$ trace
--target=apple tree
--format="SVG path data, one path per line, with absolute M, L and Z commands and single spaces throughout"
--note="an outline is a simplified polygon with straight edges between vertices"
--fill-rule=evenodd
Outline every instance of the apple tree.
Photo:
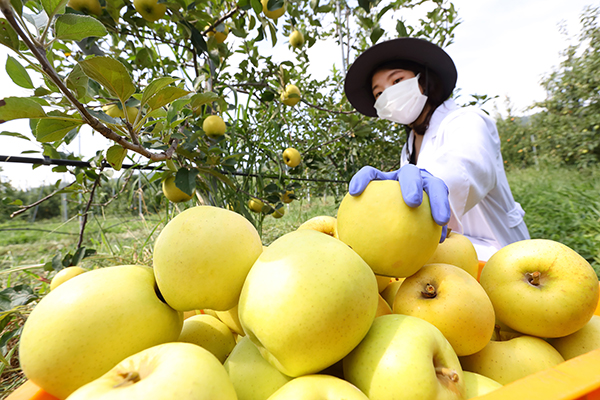
M 42 155 L 51 158 L 81 158 L 76 154 L 64 154 L 64 145 L 81 135 L 83 143 L 92 131 L 106 139 L 106 148 L 98 148 L 88 167 L 55 166 L 56 171 L 73 173 L 73 182 L 65 191 L 83 195 L 90 205 L 96 188 L 110 179 L 112 170 L 120 170 L 125 162 L 156 168 L 146 179 L 157 190 L 161 181 L 174 175 L 176 187 L 189 195 L 195 194 L 194 202 L 235 209 L 260 227 L 263 218 L 281 205 L 283 193 L 300 193 L 303 187 L 345 182 L 362 166 L 368 164 L 384 168 L 397 168 L 401 138 L 396 132 L 389 132 L 390 126 L 357 114 L 343 96 L 344 72 L 357 54 L 378 41 L 400 36 L 424 37 L 442 46 L 451 43 L 454 29 L 459 23 L 454 5 L 448 0 L 341 1 L 257 0 L 68 0 L 0 0 L 0 43 L 9 50 L 5 70 L 15 84 L 30 90 L 29 97 L 6 97 L 0 101 L 0 123 L 26 118 Z M 331 71 L 326 79 L 313 78 L 308 67 L 321 61 L 309 52 L 316 44 L 331 43 L 339 50 L 343 66 L 318 65 Z M 300 150 L 303 162 L 292 169 L 283 162 L 281 154 L 288 146 Z M 211 131 L 203 125 L 208 116 L 218 116 L 226 123 L 225 132 Z M 264 201 L 263 211 L 253 215 L 247 208 L 248 200 L 255 197 Z M 297 31 L 288 45 L 284 57 L 272 49 Z M 295 85 L 301 93 L 287 96 L 283 94 L 288 85 Z M 27 136 L 24 132 L 6 132 L 2 135 Z M 343 193 L 347 186 L 341 185 L 337 193 Z

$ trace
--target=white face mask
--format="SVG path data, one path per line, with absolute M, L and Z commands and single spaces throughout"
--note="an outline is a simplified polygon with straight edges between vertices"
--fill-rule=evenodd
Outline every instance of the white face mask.
M 419 74 L 416 77 L 403 80 L 395 85 L 391 86 L 384 90 L 375 102 L 374 106 L 379 117 L 391 121 L 407 125 L 413 123 L 420 115 L 427 101 L 427 97 L 421 93 L 418 83 Z

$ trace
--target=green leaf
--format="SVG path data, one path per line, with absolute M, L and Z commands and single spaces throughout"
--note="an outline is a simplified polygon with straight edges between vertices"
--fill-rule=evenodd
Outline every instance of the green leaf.
M 2 131 L 1 133 L 0 131 L 0 135 L 6 136 L 10 136 L 19 138 L 24 139 L 29 141 L 30 139 L 26 136 L 19 133 L 14 132 Z
M 19 49 L 19 39 L 17 34 L 5 18 L 0 18 L 0 43 L 10 48 L 15 51 Z
M 74 93 L 78 100 L 82 99 L 87 95 L 88 89 L 89 78 L 83 71 L 78 63 L 73 69 L 66 79 L 66 84 L 68 89 L 69 89 Z
M 42 5 L 48 16 L 50 21 L 55 14 L 63 14 L 65 11 L 65 7 L 68 1 L 69 0 L 42 0 Z
M 253 9 L 256 14 L 259 15 L 261 14 L 263 8 L 262 4 L 260 0 L 251 0 L 250 2 Z
M 162 89 L 147 101 L 149 106 L 152 110 L 160 108 L 172 102 L 173 101 L 189 94 L 190 92 L 180 88 L 176 87 L 167 87 Z
M 374 45 L 381 37 L 385 31 L 382 28 L 378 27 L 374 27 L 372 31 L 370 37 L 371 40 Z
M 401 37 L 407 37 L 408 35 L 407 29 L 403 21 L 399 20 L 398 21 L 396 25 L 396 30 L 400 38 Z
M 57 39 L 69 41 L 71 40 L 78 41 L 82 40 L 88 37 L 101 37 L 107 35 L 107 30 L 101 22 L 94 18 L 89 16 L 74 14 L 63 14 L 55 21 L 55 29 Z
M 102 57 L 95 57 L 81 61 L 79 64 L 86 75 L 97 82 L 108 90 L 110 94 L 116 96 L 124 103 L 136 90 L 130 75 L 124 65 L 115 59 L 110 57 L 100 56 Z
M 196 177 L 199 171 L 196 168 L 188 169 L 184 167 L 178 170 L 175 177 L 175 186 L 185 193 L 191 196 L 196 188 Z
M 37 125 L 36 132 L 36 138 L 38 141 L 43 143 L 52 142 L 63 139 L 71 130 L 83 124 L 83 120 L 69 119 L 41 119 Z
M 193 110 L 196 110 L 203 105 L 218 100 L 219 96 L 216 93 L 212 92 L 206 92 L 202 93 L 199 93 L 192 96 L 191 99 L 190 105 Z
M 6 72 L 16 85 L 28 89 L 34 89 L 34 86 L 30 77 L 26 69 L 14 58 L 9 55 L 8 54 L 6 62 Z
M 158 78 L 154 80 L 144 89 L 141 101 L 141 106 L 145 105 L 147 101 L 163 88 L 173 83 L 177 79 L 169 77 L 161 77 L 163 78 Z
M 37 299 L 38 297 L 28 285 L 22 284 L 13 287 L 7 288 L 1 291 L 0 292 L 0 311 L 9 311 L 18 306 L 25 305 Z
M 215 170 L 208 168 L 199 168 L 199 171 L 205 173 L 212 175 L 230 187 L 234 189 L 236 188 L 235 186 L 229 178 L 225 175 Z
M 0 100 L 0 124 L 10 120 L 21 119 L 33 119 L 46 117 L 46 114 L 40 104 L 30 98 L 11 97 Z
M 127 150 L 119 145 L 113 145 L 107 150 L 106 155 L 106 159 L 113 168 L 118 171 L 121 169 L 123 161 L 127 154 Z

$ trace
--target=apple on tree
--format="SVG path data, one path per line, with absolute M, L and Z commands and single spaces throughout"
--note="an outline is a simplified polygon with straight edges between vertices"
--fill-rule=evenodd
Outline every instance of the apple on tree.
M 98 0 L 69 0 L 66 5 L 76 10 L 86 14 L 93 14 L 97 16 L 102 16 L 102 6 Z
M 290 33 L 289 38 L 289 42 L 292 47 L 296 49 L 301 48 L 304 44 L 305 41 L 302 32 L 296 29 L 295 29 Z
M 449 342 L 437 328 L 425 320 L 411 316 L 396 314 L 382 315 L 375 319 L 367 335 L 361 342 L 343 361 L 344 377 L 363 391 L 370 400 L 390 400 L 400 398 L 408 400 L 443 400 L 464 399 L 466 390 L 463 372 L 457 356 Z
M 270 214 L 276 219 L 282 218 L 285 214 L 285 206 L 282 205 L 276 209 Z
M 152 268 L 136 265 L 124 265 L 91 270 L 65 282 L 47 294 L 35 307 L 24 325 L 19 345 L 19 361 L 25 376 L 49 393 L 63 399 L 80 387 L 98 378 L 127 357 L 145 349 L 162 343 L 176 341 L 182 328 L 182 315 L 170 307 L 157 294 Z
M 167 8 L 165 3 L 158 3 L 158 0 L 134 0 L 133 3 L 134 7 L 139 14 L 147 21 L 151 22 L 155 22 L 159 20 L 164 17 Z
M 263 14 L 267 17 L 271 19 L 277 19 L 281 17 L 285 13 L 286 9 L 285 5 L 285 1 L 269 0 L 261 0 L 262 5 L 263 9 Z M 269 7 L 270 2 L 273 4 L 277 4 L 278 2 L 282 2 L 282 6 L 277 8 Z
M 229 32 L 229 28 L 224 24 L 220 24 L 212 30 L 207 33 L 208 38 L 209 37 L 214 37 L 217 42 L 217 43 L 221 44 L 225 41 L 227 37 Z M 206 26 L 206 28 L 209 28 L 209 26 Z
M 495 325 L 495 316 L 493 306 L 485 291 L 473 276 L 466 271 L 456 266 L 448 264 L 427 264 L 421 268 L 414 274 L 406 278 L 397 291 L 393 305 L 393 312 L 399 314 L 410 315 L 421 318 L 431 323 L 439 329 L 450 343 L 458 356 L 463 356 L 475 353 L 484 348 L 493 336 Z
M 493 304 L 497 319 L 518 332 L 544 338 L 562 337 L 575 332 L 583 327 L 591 318 L 598 304 L 599 294 L 598 278 L 593 268 L 582 256 L 564 244 L 546 239 L 528 239 L 507 245 L 490 257 L 481 273 L 480 282 Z
M 170 176 L 162 181 L 162 190 L 165 197 L 170 201 L 176 203 L 185 202 L 190 200 L 193 198 L 193 194 L 189 195 L 177 187 L 175 183 L 175 176 Z
M 260 199 L 255 198 L 251 198 L 248 202 L 248 206 L 250 210 L 254 212 L 259 213 L 262 211 L 264 204 Z
M 284 163 L 288 166 L 288 167 L 293 168 L 299 165 L 301 161 L 301 155 L 299 151 L 294 148 L 289 148 L 285 149 L 282 155 Z
M 295 106 L 301 100 L 301 96 L 299 88 L 296 85 L 290 84 L 280 93 L 280 98 L 283 103 L 288 106 Z
M 294 377 L 318 372 L 339 361 L 357 345 L 367 332 L 376 314 L 378 302 L 377 284 L 374 275 L 366 263 L 345 244 L 334 238 L 312 230 L 296 230 L 279 238 L 266 248 L 252 267 L 244 283 L 239 302 L 239 318 L 245 333 L 259 349 L 264 358 L 286 375 Z
M 190 343 L 172 342 L 151 347 L 124 359 L 102 376 L 91 382 L 81 387 L 69 396 L 67 400 L 90 400 L 133 399 L 156 400 L 168 399 L 187 400 L 212 400 L 216 399 L 231 400 L 237 400 L 235 390 L 224 367 L 214 355 L 204 348 Z
M 226 124 L 220 116 L 214 115 L 210 115 L 204 119 L 202 126 L 203 130 L 206 134 L 208 136 L 212 138 L 216 138 L 225 134 L 226 128 Z

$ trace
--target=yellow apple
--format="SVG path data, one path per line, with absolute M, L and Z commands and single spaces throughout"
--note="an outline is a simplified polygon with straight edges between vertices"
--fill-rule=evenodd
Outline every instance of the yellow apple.
M 317 216 L 310 219 L 301 224 L 297 229 L 300 230 L 309 229 L 324 233 L 337 239 L 337 219 L 334 217 L 323 215 L 320 216 Z
M 98 0 L 68 0 L 70 1 L 66 4 L 70 7 L 76 10 L 86 14 L 93 14 L 97 16 L 102 16 L 102 6 Z
M 392 314 L 392 310 L 390 306 L 386 301 L 381 295 L 379 295 L 378 300 L 378 306 L 376 314 L 376 318 L 382 315 Z
M 396 295 L 401 285 L 405 278 L 387 278 L 390 279 L 390 283 L 386 287 L 386 288 L 382 290 L 381 295 L 388 304 L 393 307 Z
M 369 400 L 362 391 L 347 381 L 334 376 L 313 374 L 299 377 L 292 380 L 287 383 L 269 397 L 269 400 L 289 400 L 308 399 L 331 400 Z
M 296 85 L 290 84 L 280 93 L 280 98 L 283 103 L 288 106 L 295 106 L 301 100 L 301 96 L 299 88 Z
M 261 1 L 263 8 L 263 12 L 265 16 L 271 19 L 277 19 L 282 16 L 285 12 L 285 2 L 284 2 L 282 7 L 273 10 L 269 10 L 268 8 L 268 4 L 269 0 L 261 0 Z
M 285 164 L 291 168 L 293 168 L 299 165 L 301 161 L 301 155 L 299 151 L 294 148 L 289 147 L 282 154 L 283 159 Z
M 232 350 L 236 343 L 233 333 L 224 323 L 214 316 L 203 314 L 199 314 L 184 320 L 182 330 L 177 341 L 191 343 L 199 346 L 209 351 L 222 363 L 223 363 Z
M 382 293 L 392 281 L 394 278 L 386 277 L 388 276 L 375 275 L 377 280 L 378 286 L 378 293 Z
M 98 378 L 126 357 L 158 344 L 175 341 L 179 335 L 183 323 L 182 315 L 163 302 L 157 295 L 153 270 L 147 266 L 127 265 L 101 268 L 87 272 L 65 282 L 47 294 L 35 307 L 25 323 L 19 345 L 20 366 L 26 377 L 51 394 L 63 399 L 81 386 Z
M 219 43 L 223 43 L 226 39 L 228 35 L 229 31 L 229 29 L 226 25 L 222 24 L 207 33 L 208 38 L 209 37 L 214 37 L 218 44 Z M 209 27 L 207 25 L 205 29 Z
M 598 304 L 599 294 L 598 278 L 594 270 L 588 262 L 576 252 L 562 243 L 545 239 L 530 239 L 513 243 L 504 247 L 494 254 L 487 262 L 481 273 L 480 282 L 493 303 L 497 319 L 516 331 L 539 337 L 549 338 L 566 336 L 582 328 L 591 318 Z
M 256 198 L 251 198 L 248 202 L 248 206 L 250 210 L 254 212 L 259 213 L 262 211 L 264 204 L 262 201 Z
M 80 388 L 69 396 L 69 400 L 143 399 L 148 400 L 168 399 L 187 400 L 212 400 L 216 399 L 231 400 L 237 400 L 234 388 L 228 377 L 227 372 L 217 359 L 208 351 L 199 346 L 188 343 L 166 343 L 146 349 L 123 360 L 101 377 Z
M 600 316 L 594 315 L 586 325 L 577 331 L 564 337 L 549 339 L 547 340 L 554 348 L 558 350 L 565 360 L 571 359 L 600 347 Z
M 191 311 L 187 311 L 183 312 L 183 319 L 185 320 L 191 317 L 199 314 L 200 313 L 199 310 L 189 310 Z
M 195 309 L 209 309 L 224 311 L 233 308 L 237 303 L 241 289 L 247 274 L 255 261 L 262 252 L 262 243 L 256 228 L 244 217 L 232 211 L 212 206 L 197 206 L 184 211 L 169 221 L 160 233 L 154 244 L 153 262 L 157 285 L 167 303 L 177 310 L 184 311 Z
M 202 124 L 203 130 L 207 136 L 214 138 L 224 135 L 226 128 L 226 124 L 220 116 L 215 115 L 211 115 L 206 117 Z
M 484 395 L 502 387 L 503 385 L 491 379 L 480 374 L 468 371 L 463 371 L 465 381 L 466 389 L 466 399 L 470 399 L 475 397 Z
M 461 366 L 452 346 L 437 328 L 428 322 L 419 318 L 405 315 L 392 314 L 381 316 L 375 319 L 366 337 L 343 361 L 344 377 L 363 391 L 370 400 L 414 399 L 425 400 L 456 400 L 465 398 L 465 383 Z
M 292 378 L 284 374 L 263 358 L 258 349 L 247 336 L 243 336 L 238 342 L 229 356 L 225 361 L 224 366 L 227 371 L 236 391 L 239 400 L 265 400 L 286 383 L 290 381 Z
M 302 33 L 296 29 L 294 29 L 289 36 L 289 41 L 290 45 L 294 48 L 301 48 L 304 44 L 304 37 Z
M 125 118 L 125 115 L 122 109 L 116 104 L 103 105 L 102 109 L 107 115 L 113 118 Z M 128 120 L 132 125 L 134 123 L 137 117 L 139 110 L 137 107 L 130 106 L 126 106 L 127 116 Z
M 281 199 L 283 203 L 287 204 L 291 203 L 294 199 L 295 197 L 294 192 L 292 189 L 291 191 L 287 190 L 281 197 Z
M 80 267 L 76 266 L 72 266 L 64 268 L 57 273 L 52 279 L 50 285 L 50 290 L 53 290 L 60 285 L 70 279 L 87 271 Z
M 139 14 L 146 20 L 150 22 L 155 22 L 159 20 L 164 17 L 167 8 L 165 3 L 158 3 L 158 0 L 134 0 L 133 3 L 134 7 Z
M 229 310 L 225 311 L 217 311 L 216 315 L 224 324 L 228 326 L 231 331 L 243 336 L 245 334 L 239 320 L 238 311 L 238 305 Z
M 366 263 L 343 242 L 313 230 L 296 230 L 277 239 L 261 254 L 246 278 L 239 301 L 239 318 L 244 331 L 258 348 L 263 356 L 284 374 L 294 377 L 318 372 L 339 361 L 357 345 L 367 332 L 376 314 L 378 302 L 377 284 L 374 275 Z
M 478 278 L 479 266 L 478 256 L 472 242 L 465 236 L 459 233 L 450 230 L 444 242 L 439 244 L 431 258 L 425 264 L 442 263 L 454 265 L 463 269 L 473 276 L 476 280 Z
M 285 214 L 285 206 L 281 205 L 281 206 L 273 211 L 271 215 L 276 219 L 282 218 Z
M 474 277 L 464 270 L 456 266 L 448 264 L 427 264 L 414 274 L 406 278 L 397 291 L 392 311 L 399 314 L 410 315 L 421 318 L 431 323 L 439 329 L 450 343 L 458 356 L 464 356 L 476 353 L 485 347 L 492 337 L 495 325 L 495 317 L 493 305 L 484 290 Z
M 376 274 L 393 277 L 406 277 L 415 273 L 434 253 L 439 243 L 442 227 L 436 224 L 431 215 L 428 196 L 424 191 L 422 204 L 417 207 L 410 207 L 404 203 L 399 185 L 396 180 L 371 181 L 360 196 L 345 195 L 339 207 L 337 217 L 339 239 L 348 245 L 368 263 Z
M 162 190 L 165 197 L 170 201 L 176 203 L 189 201 L 193 198 L 193 194 L 189 195 L 177 187 L 175 183 L 175 175 L 167 178 L 162 181 Z
M 483 349 L 476 353 L 468 356 L 460 357 L 460 361 L 464 370 L 473 372 L 483 375 L 504 385 L 525 377 L 539 371 L 547 369 L 564 362 L 564 359 L 557 350 L 541 338 L 527 335 L 518 336 L 510 335 L 499 340 L 491 340 Z

